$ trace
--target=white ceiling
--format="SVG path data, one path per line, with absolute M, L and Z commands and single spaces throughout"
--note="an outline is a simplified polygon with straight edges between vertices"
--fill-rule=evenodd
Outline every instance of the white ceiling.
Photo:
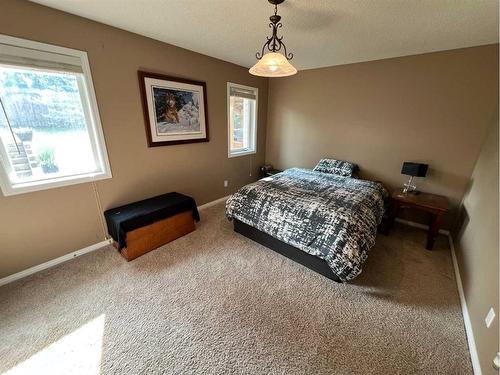
M 289 51 L 294 53 L 293 63 L 299 70 L 458 48 L 494 43 L 498 42 L 498 0 L 288 0 L 278 7 L 278 14 L 282 15 L 284 41 Z M 35 2 L 172 44 L 247 67 L 255 63 L 255 54 L 261 47 L 270 31 L 268 17 L 273 13 L 273 6 L 266 0 L 35 0 Z

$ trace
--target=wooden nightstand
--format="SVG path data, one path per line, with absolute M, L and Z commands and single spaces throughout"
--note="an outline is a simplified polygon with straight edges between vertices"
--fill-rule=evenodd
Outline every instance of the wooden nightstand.
M 405 193 L 401 190 L 397 190 L 392 193 L 391 206 L 389 218 L 389 231 L 402 208 L 411 208 L 427 212 L 431 214 L 431 219 L 429 225 L 426 248 L 428 250 L 432 250 L 434 243 L 439 231 L 443 214 L 449 209 L 449 202 L 447 198 L 443 196 L 422 192 L 418 194 L 410 193 Z
M 275 169 L 271 169 L 269 170 L 261 171 L 261 176 L 264 177 L 269 177 L 281 172 L 283 171 L 281 170 Z

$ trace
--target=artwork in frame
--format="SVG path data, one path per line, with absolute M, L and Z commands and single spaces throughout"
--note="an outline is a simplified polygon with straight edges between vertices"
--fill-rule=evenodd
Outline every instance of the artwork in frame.
M 138 71 L 148 142 L 148 146 L 151 147 L 208 141 L 208 127 L 206 88 L 205 82 L 196 81 L 172 77 L 142 71 Z

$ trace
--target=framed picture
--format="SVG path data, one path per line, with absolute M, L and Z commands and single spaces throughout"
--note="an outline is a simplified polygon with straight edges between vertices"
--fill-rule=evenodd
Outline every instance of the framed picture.
M 206 83 L 202 82 L 171 77 L 163 75 L 139 71 L 138 73 L 142 99 L 148 143 L 150 147 L 199 142 L 208 142 L 208 119 L 206 109 Z

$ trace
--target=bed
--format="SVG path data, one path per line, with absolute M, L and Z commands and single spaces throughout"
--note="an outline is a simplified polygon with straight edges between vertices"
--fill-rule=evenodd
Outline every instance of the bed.
M 297 168 L 292 168 L 245 186 L 230 197 L 226 204 L 226 217 L 234 222 L 234 230 L 338 282 L 347 282 L 360 274 L 369 252 L 375 243 L 378 226 L 381 222 L 386 206 L 388 193 L 380 183 L 353 178 L 355 173 L 353 169 L 348 172 L 332 173 L 332 170 L 318 168 L 320 162 L 314 170 Z

